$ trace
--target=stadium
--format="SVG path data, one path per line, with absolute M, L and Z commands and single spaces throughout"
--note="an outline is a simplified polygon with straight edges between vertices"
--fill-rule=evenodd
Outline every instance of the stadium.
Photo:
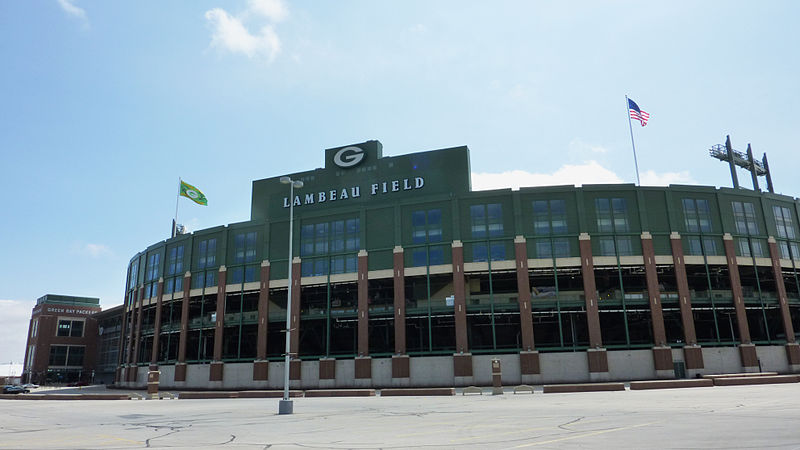
M 469 150 L 466 146 L 384 157 L 378 140 L 325 150 L 325 167 L 288 175 L 304 185 L 293 192 L 276 177 L 253 181 L 251 217 L 248 221 L 181 234 L 146 248 L 130 260 L 127 277 L 116 384 L 142 388 L 155 371 L 162 387 L 193 389 L 274 389 L 283 387 L 289 270 L 291 266 L 290 380 L 292 388 L 491 385 L 491 359 L 501 360 L 503 383 L 546 383 L 691 377 L 711 373 L 774 371 L 785 373 L 800 372 L 800 351 L 794 330 L 800 328 L 798 199 L 754 189 L 695 186 L 643 187 L 630 184 L 537 187 L 483 191 L 471 190 Z

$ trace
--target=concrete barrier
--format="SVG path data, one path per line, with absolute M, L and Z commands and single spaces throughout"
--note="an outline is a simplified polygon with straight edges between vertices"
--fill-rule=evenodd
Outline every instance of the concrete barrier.
M 389 389 L 380 389 L 380 396 L 451 396 L 455 395 L 455 388 L 391 388 Z
M 625 391 L 624 383 L 586 383 L 584 384 L 570 384 L 548 385 L 543 385 L 543 393 L 568 393 L 583 392 L 606 391 Z
M 704 387 L 714 387 L 714 381 L 710 379 L 682 379 L 680 380 L 662 380 L 640 381 L 634 381 L 630 382 L 630 390 L 663 389 L 681 388 Z
M 238 391 L 238 398 L 283 398 L 283 391 L 257 391 Z M 290 390 L 289 393 L 290 398 L 302 397 L 304 392 L 295 390 Z
M 239 392 L 225 391 L 185 391 L 183 392 L 179 392 L 178 395 L 179 399 L 211 399 L 234 398 L 239 398 Z
M 759 372 L 757 373 L 739 373 L 717 374 L 712 374 L 702 375 L 703 378 L 711 379 L 728 378 L 758 377 L 767 376 L 775 376 L 779 374 L 776 372 Z
M 128 394 L 0 394 L 0 399 L 21 400 L 129 400 L 130 398 Z
M 305 391 L 305 397 L 362 397 L 375 396 L 375 389 L 331 389 L 329 390 L 309 390 Z
M 788 383 L 796 383 L 800 381 L 800 376 L 796 375 L 778 375 L 774 376 L 744 377 L 733 377 L 717 378 L 713 380 L 715 386 L 749 385 Z

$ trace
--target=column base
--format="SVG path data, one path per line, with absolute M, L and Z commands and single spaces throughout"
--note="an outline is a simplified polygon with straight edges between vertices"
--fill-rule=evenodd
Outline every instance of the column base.
M 540 370 L 539 351 L 521 351 L 520 354 L 520 371 L 522 376 L 529 375 L 538 375 L 542 372 Z
M 753 344 L 740 344 L 739 348 L 741 360 L 744 372 L 756 372 L 760 371 L 758 358 L 756 350 L 756 346 Z
M 607 352 L 605 348 L 591 348 L 587 350 L 588 367 L 590 374 L 590 379 L 592 374 L 601 374 L 603 373 L 608 374 L 608 363 Z
M 675 378 L 675 374 L 672 355 L 672 349 L 667 346 L 659 346 L 653 348 L 654 364 L 656 377 L 660 379 L 668 379 Z
M 209 381 L 218 382 L 223 380 L 223 373 L 224 363 L 219 361 L 214 361 L 216 362 L 211 362 L 210 366 L 209 377 Z
M 787 357 L 788 362 L 790 369 L 793 373 L 797 373 L 800 369 L 800 344 L 796 343 L 787 343 L 785 346 Z
M 699 345 L 688 345 L 683 347 L 685 364 L 686 364 L 687 374 L 689 370 L 695 370 L 704 369 L 704 362 L 703 358 L 702 349 Z
M 253 363 L 253 381 L 267 381 L 269 373 L 269 362 L 265 360 L 258 360 Z
M 368 357 L 355 357 L 355 379 L 371 379 L 371 370 L 372 358 L 367 356 Z
M 180 363 L 180 362 L 175 364 L 174 375 L 174 382 L 185 382 L 186 380 L 187 367 L 186 363 Z
M 336 387 L 336 360 L 333 358 L 322 358 L 318 360 L 318 369 L 319 389 L 331 389 Z
M 160 372 L 157 365 L 150 365 L 148 373 L 147 391 L 148 395 L 152 398 L 158 398 L 159 385 L 160 377 Z
M 297 359 L 290 359 L 289 374 L 290 381 L 297 381 L 301 380 L 301 360 Z
M 392 355 L 392 379 L 406 379 L 410 378 L 410 359 L 408 355 Z

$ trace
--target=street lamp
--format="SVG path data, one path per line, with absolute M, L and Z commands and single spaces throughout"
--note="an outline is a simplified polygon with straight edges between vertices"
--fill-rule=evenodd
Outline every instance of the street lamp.
M 292 277 L 292 246 L 293 240 L 292 236 L 293 226 L 293 218 L 294 188 L 303 188 L 303 182 L 298 180 L 292 180 L 288 175 L 280 178 L 281 184 L 290 184 L 290 211 L 289 216 L 290 220 L 289 225 L 288 280 L 286 316 L 286 338 L 285 357 L 284 380 L 284 391 L 283 398 L 279 403 L 279 410 L 278 414 L 293 414 L 293 403 L 290 399 L 289 395 L 290 361 L 290 345 L 292 286 L 293 282 Z

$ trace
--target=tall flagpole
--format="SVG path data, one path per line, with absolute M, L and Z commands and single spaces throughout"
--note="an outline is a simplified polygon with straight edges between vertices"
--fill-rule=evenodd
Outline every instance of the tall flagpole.
M 177 235 L 177 224 L 179 199 L 180 199 L 181 178 L 179 176 L 179 190 L 177 195 L 176 196 L 176 208 L 174 222 L 173 220 L 172 237 L 178 236 Z
M 629 126 L 632 145 L 634 159 L 636 174 L 637 181 L 637 185 L 640 185 L 640 180 L 639 175 L 638 164 L 635 147 L 634 139 L 632 131 L 632 126 L 630 116 L 630 106 L 628 98 L 626 94 L 626 111 L 629 121 Z

